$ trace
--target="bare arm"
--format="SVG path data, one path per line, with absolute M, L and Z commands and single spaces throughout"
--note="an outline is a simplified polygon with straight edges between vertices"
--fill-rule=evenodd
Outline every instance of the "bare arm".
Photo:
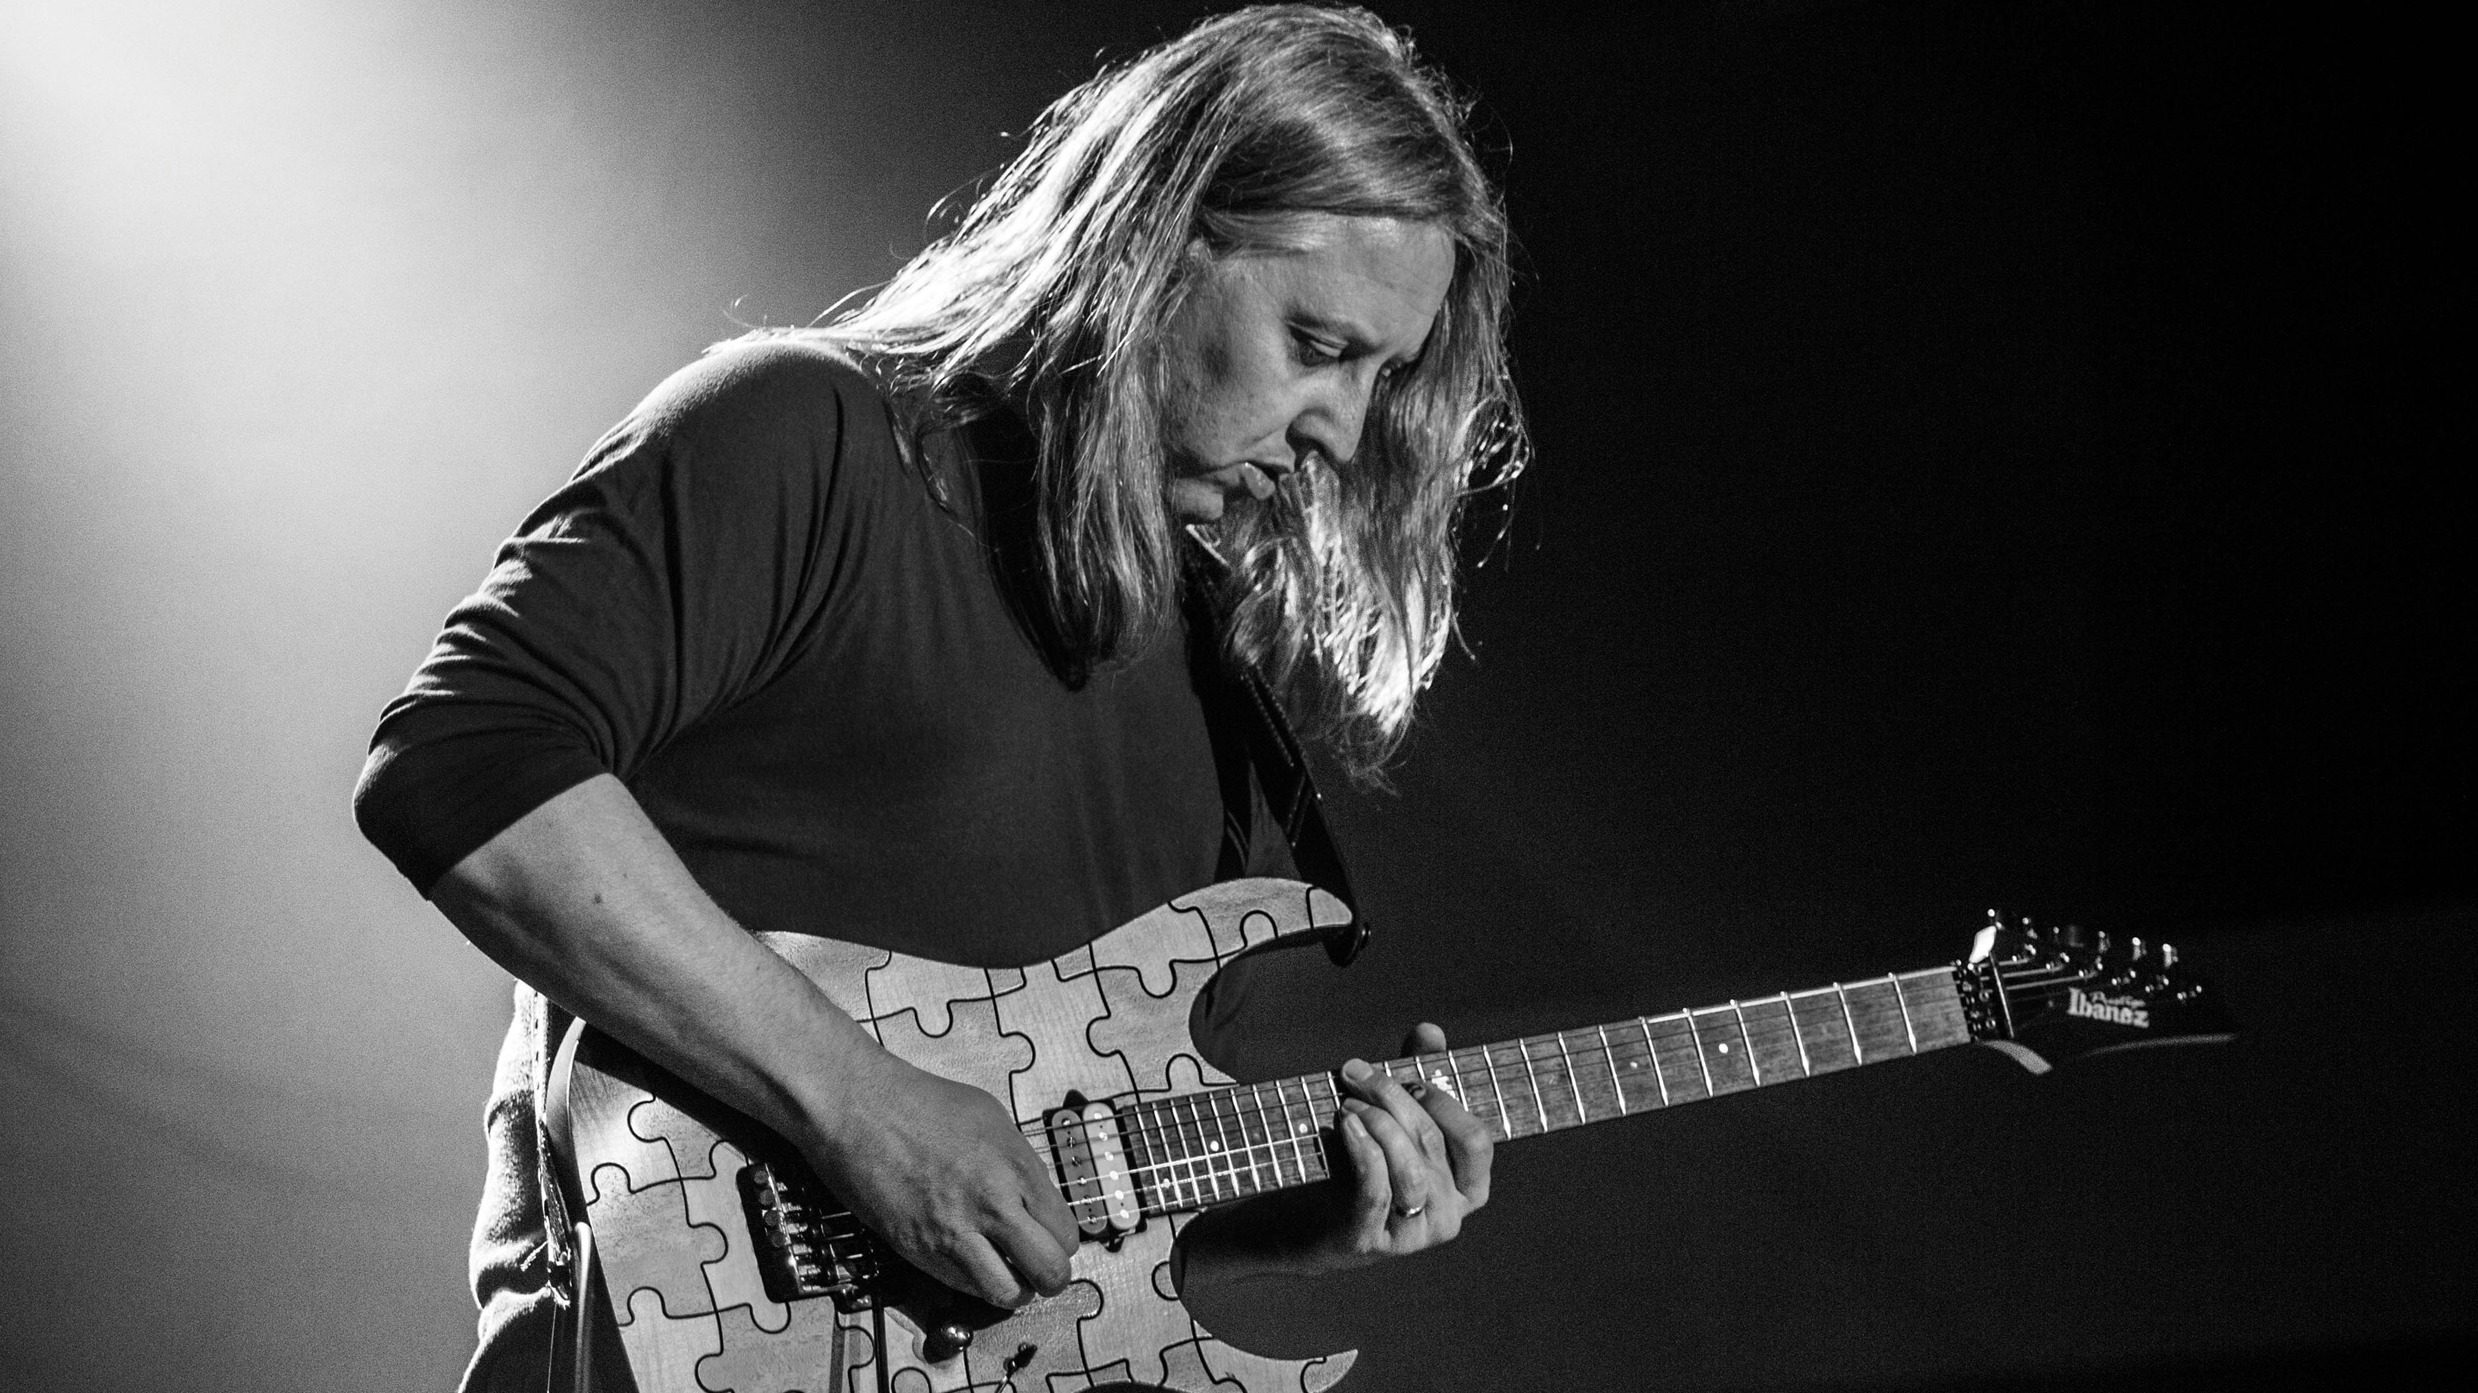
M 605 774 L 570 789 L 514 823 L 452 868 L 433 890 L 433 900 L 462 933 L 507 970 L 715 1098 L 753 1117 L 799 1147 L 843 1200 L 904 1257 L 950 1286 L 1007 1306 L 1064 1286 L 1076 1230 L 1061 1196 L 1003 1108 L 989 1095 L 914 1068 L 890 1055 L 800 973 L 745 932 L 702 890 L 620 781 Z

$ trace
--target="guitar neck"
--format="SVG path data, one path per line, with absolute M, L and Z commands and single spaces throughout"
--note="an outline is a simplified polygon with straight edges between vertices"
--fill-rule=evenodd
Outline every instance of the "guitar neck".
M 1391 1079 L 1445 1089 L 1502 1141 L 1645 1113 L 1685 1103 L 1968 1043 L 1973 1039 L 1952 967 L 1944 967 L 1410 1057 L 1374 1065 Z M 1118 1111 L 1128 1167 L 1144 1213 L 1165 1215 L 1322 1180 L 1331 1173 L 1325 1141 L 1341 1099 L 1334 1074 L 1321 1073 L 1141 1102 Z M 1071 1208 L 1099 1208 L 1101 1197 L 1069 1187 Z

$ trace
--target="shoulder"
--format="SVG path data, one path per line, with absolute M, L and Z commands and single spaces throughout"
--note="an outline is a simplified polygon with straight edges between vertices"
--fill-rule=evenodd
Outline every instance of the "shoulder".
M 795 335 L 769 335 L 728 341 L 670 376 L 631 413 L 631 424 L 639 431 L 691 445 L 742 445 L 884 433 L 890 419 L 885 395 L 859 363 L 832 346 Z
M 724 342 L 664 380 L 595 444 L 570 484 L 625 507 L 664 506 L 664 498 L 729 507 L 734 499 L 776 507 L 887 488 L 908 475 L 888 399 L 868 370 L 834 347 L 795 335 L 768 335 Z

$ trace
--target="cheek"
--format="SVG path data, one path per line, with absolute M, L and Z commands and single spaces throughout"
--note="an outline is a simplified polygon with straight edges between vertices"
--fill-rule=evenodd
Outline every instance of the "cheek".
M 1267 397 L 1261 375 L 1251 372 L 1246 356 L 1224 340 L 1210 340 L 1196 345 L 1167 383 L 1172 395 L 1164 416 L 1173 425 L 1172 445 L 1214 467 L 1225 463 L 1262 433 L 1260 420 L 1265 414 Z

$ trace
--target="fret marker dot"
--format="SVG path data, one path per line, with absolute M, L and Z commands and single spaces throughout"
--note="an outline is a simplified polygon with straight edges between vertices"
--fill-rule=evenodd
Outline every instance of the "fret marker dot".
M 1717 1046 L 1719 1053 L 1726 1054 L 1729 1052 L 1730 1048 L 1726 1042 L 1720 1042 Z
M 1218 1141 L 1212 1140 L 1207 1140 L 1207 1147 L 1208 1151 L 1218 1151 L 1221 1149 Z

